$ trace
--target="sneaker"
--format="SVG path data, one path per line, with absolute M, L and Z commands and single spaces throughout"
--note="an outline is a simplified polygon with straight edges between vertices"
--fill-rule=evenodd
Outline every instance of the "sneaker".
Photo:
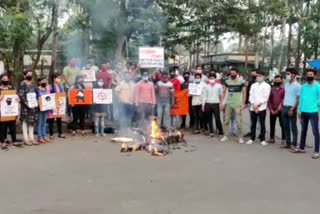
M 313 153 L 312 158 L 315 159 L 319 159 L 320 156 L 319 153 Z
M 281 140 L 281 145 L 286 145 L 286 140 Z
M 94 136 L 99 137 L 101 135 L 98 133 Z
M 244 144 L 244 142 L 243 138 L 239 138 L 239 144 Z
M 273 144 L 275 143 L 275 140 L 274 139 L 270 139 L 268 143 Z
M 224 142 L 228 140 L 228 137 L 224 136 L 220 139 L 220 142 Z
M 253 144 L 253 141 L 251 139 L 247 141 L 246 144 L 249 145 Z
M 104 133 L 102 133 L 101 136 L 104 137 L 107 135 Z
M 208 136 L 211 138 L 215 137 L 214 136 L 214 134 L 212 133 Z
M 245 138 L 250 137 L 251 137 L 251 133 L 250 132 L 244 135 Z
M 261 143 L 262 146 L 267 146 L 269 144 L 267 142 L 263 141 Z

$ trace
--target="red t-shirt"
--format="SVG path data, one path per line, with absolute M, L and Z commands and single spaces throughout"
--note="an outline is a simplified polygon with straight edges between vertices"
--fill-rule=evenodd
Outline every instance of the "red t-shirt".
M 181 89 L 181 85 L 180 81 L 176 78 L 172 78 L 174 79 L 169 79 L 169 81 L 173 84 L 174 90 L 180 90 Z

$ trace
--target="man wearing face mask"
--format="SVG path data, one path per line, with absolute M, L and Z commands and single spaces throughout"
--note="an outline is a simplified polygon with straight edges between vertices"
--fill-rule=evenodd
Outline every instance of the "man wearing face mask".
M 274 77 L 274 86 L 271 91 L 268 103 L 268 107 L 270 114 L 270 139 L 269 143 L 275 143 L 275 131 L 276 121 L 278 117 L 279 119 L 280 126 L 281 128 L 282 138 L 281 145 L 285 145 L 285 131 L 283 125 L 283 121 L 281 115 L 281 111 L 283 103 L 284 97 L 285 92 L 283 87 L 282 86 L 282 80 L 280 75 L 278 75 Z
M 224 130 L 225 134 L 221 140 L 222 143 L 228 140 L 228 135 L 230 135 L 230 129 L 229 127 L 231 119 L 232 114 L 236 114 L 237 134 L 239 138 L 239 143 L 242 144 L 244 143 L 242 136 L 242 110 L 245 106 L 246 95 L 246 91 L 245 82 L 237 78 L 239 75 L 239 70 L 236 68 L 230 68 L 230 79 L 226 80 L 224 89 L 222 99 L 224 103 L 221 106 L 221 110 L 224 111 Z
M 203 127 L 204 125 L 204 114 L 201 109 L 203 101 L 203 95 L 201 90 L 201 94 L 200 92 L 199 95 L 192 95 L 192 109 L 195 121 L 193 129 L 195 134 L 200 134 L 201 122 Z M 205 86 L 205 83 L 201 81 L 202 74 L 196 73 L 194 76 L 194 83 L 202 86 L 202 90 Z
M 148 72 L 143 72 L 142 76 L 142 80 L 136 84 L 135 91 L 135 103 L 137 107 L 138 119 L 138 123 L 139 127 L 149 131 L 150 128 L 151 117 L 153 114 L 153 109 L 156 103 L 156 99 L 155 92 L 154 84 L 150 81 L 149 80 Z
M 305 147 L 309 121 L 310 121 L 314 138 L 314 152 L 312 156 L 313 159 L 317 159 L 320 157 L 319 152 L 319 126 L 318 128 L 319 118 L 318 114 L 320 103 L 320 87 L 319 83 L 315 81 L 317 71 L 313 69 L 307 69 L 306 74 L 306 78 L 307 82 L 302 85 L 300 94 L 298 112 L 299 117 L 301 121 L 302 130 L 301 135 L 300 148 L 293 151 L 295 153 L 305 153 Z
M 180 90 L 181 88 L 181 84 L 179 80 L 177 79 L 175 71 L 172 67 L 169 72 L 169 81 L 173 84 L 174 90 Z
M 135 84 L 132 80 L 131 77 L 131 73 L 127 72 L 124 75 L 124 79 L 120 83 L 115 89 L 115 93 L 119 101 L 120 113 L 121 117 L 120 118 L 120 131 L 125 130 L 130 127 L 131 127 L 132 123 L 132 118 L 134 114 L 134 96 Z
M 182 83 L 181 88 L 181 90 L 188 90 L 190 82 L 190 72 L 184 72 L 183 77 L 184 79 L 184 83 Z M 194 118 L 192 110 L 192 96 L 189 96 L 189 115 L 190 117 L 189 128 L 193 128 L 194 122 Z M 181 128 L 182 129 L 186 128 L 186 119 L 187 115 L 183 115 L 182 117 L 182 121 Z
M 180 75 L 179 66 L 174 66 L 173 68 L 175 72 L 176 76 L 176 77 L 180 82 L 180 84 L 183 84 L 184 83 L 184 79 L 182 75 Z
M 257 73 L 257 69 L 253 69 L 251 72 L 251 78 L 247 85 L 247 89 L 246 100 L 245 104 L 248 106 L 249 114 L 250 116 L 250 105 L 249 101 L 250 93 L 251 86 L 255 83 L 256 83 Z M 251 137 L 251 133 L 249 131 L 248 133 L 243 136 L 245 137 Z
M 250 106 L 251 128 L 251 139 L 245 144 L 251 144 L 255 141 L 256 135 L 256 128 L 258 117 L 260 123 L 261 131 L 260 136 L 259 134 L 261 145 L 265 146 L 268 145 L 265 140 L 265 136 L 266 130 L 265 126 L 266 112 L 268 102 L 270 94 L 271 88 L 269 84 L 268 84 L 264 81 L 265 73 L 262 71 L 257 71 L 257 75 L 256 82 L 251 86 L 250 93 L 249 101 L 251 105 Z
M 296 80 L 296 78 L 297 72 L 295 68 L 287 68 L 286 71 L 286 78 L 287 82 L 285 84 L 285 95 L 283 103 L 282 113 L 283 123 L 285 131 L 286 141 L 286 145 L 281 146 L 281 148 L 290 148 L 295 151 L 297 144 L 297 134 L 298 130 L 297 125 L 297 109 L 299 102 L 300 91 L 301 87 L 300 85 Z M 292 137 L 291 139 L 291 135 L 292 133 Z
M 204 83 L 208 81 L 208 77 L 205 75 L 203 75 L 202 65 L 201 67 L 201 65 L 197 65 L 195 70 L 193 70 L 194 73 L 191 77 L 190 81 L 193 82 L 194 82 L 195 76 L 195 74 L 201 74 L 201 82 L 205 82 Z
M 210 73 L 209 76 L 209 84 L 205 86 L 203 92 L 202 111 L 205 112 L 205 115 L 209 125 L 210 135 L 210 137 L 214 137 L 213 123 L 212 118 L 212 114 L 214 115 L 216 123 L 216 126 L 218 130 L 221 137 L 223 136 L 223 130 L 220 117 L 220 106 L 222 94 L 223 89 L 221 84 L 216 83 L 216 74 L 214 73 Z

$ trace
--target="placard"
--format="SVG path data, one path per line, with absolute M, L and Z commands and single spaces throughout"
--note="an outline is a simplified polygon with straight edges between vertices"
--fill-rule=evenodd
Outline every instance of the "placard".
M 29 108 L 34 108 L 38 107 L 38 103 L 37 96 L 35 92 L 31 92 L 26 94 L 27 98 L 27 103 Z
M 91 105 L 93 100 L 92 97 L 92 89 L 72 89 L 70 90 L 69 91 L 69 96 L 68 94 L 69 100 L 69 104 L 72 105 Z
M 93 89 L 93 103 L 96 104 L 112 104 L 112 89 Z
M 62 92 L 64 93 L 56 93 L 57 107 L 52 111 L 54 119 L 55 118 L 63 118 L 65 116 L 66 112 L 67 99 L 66 98 L 66 93 Z
M 1 118 L 0 119 L 1 122 L 10 121 L 15 121 L 19 113 L 19 106 L 18 95 L 17 95 L 15 90 L 3 90 L 1 93 L 1 95 L 5 97 L 3 99 L 0 103 Z
M 164 48 L 160 47 L 140 47 L 139 50 L 139 64 L 141 68 L 164 68 Z
M 42 95 L 39 99 L 40 112 L 41 111 L 46 111 L 55 109 L 57 105 L 57 102 L 55 94 L 44 94 L 46 95 Z
M 190 83 L 189 86 L 189 94 L 192 95 L 202 95 L 203 86 L 202 84 Z
M 95 82 L 96 80 L 96 72 L 93 70 L 82 70 L 81 72 L 81 76 L 83 76 L 84 80 L 84 82 Z
M 174 92 L 175 99 L 175 103 L 174 104 L 171 108 L 171 115 L 188 115 L 189 113 L 189 103 L 188 90 L 184 89 L 186 90 L 179 90 Z

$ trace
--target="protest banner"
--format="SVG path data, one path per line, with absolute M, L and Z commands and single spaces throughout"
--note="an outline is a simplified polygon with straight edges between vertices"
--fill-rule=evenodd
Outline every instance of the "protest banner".
M 181 90 L 175 91 L 174 95 L 175 97 L 175 103 L 171 108 L 171 115 L 188 115 L 189 113 L 189 104 L 188 91 L 186 88 L 185 90 Z
M 164 68 L 164 48 L 158 47 L 140 47 L 139 50 L 139 64 L 141 68 Z
M 15 90 L 3 90 L 1 93 L 2 96 L 4 96 L 2 101 L 0 102 L 1 110 L 0 108 L 1 114 L 0 112 L 1 117 L 0 120 L 1 122 L 10 121 L 15 121 L 19 113 L 19 106 L 18 97 Z
M 69 91 L 69 96 L 68 94 L 69 100 L 69 104 L 72 105 L 91 105 L 93 100 L 92 97 L 92 89 L 72 89 L 70 90 Z
M 112 104 L 112 90 L 110 89 L 93 89 L 93 103 L 96 104 Z
M 192 95 L 201 95 L 202 93 L 203 87 L 204 86 L 200 84 L 190 83 L 189 86 L 189 94 Z
M 44 94 L 46 95 L 42 95 L 39 99 L 39 103 L 40 111 L 46 111 L 55 109 L 57 105 L 57 100 L 55 94 Z
M 57 107 L 53 110 L 53 117 L 56 118 L 63 118 L 65 116 L 66 112 L 67 99 L 66 98 L 66 93 L 62 92 L 64 93 L 56 93 L 56 98 L 58 103 Z
M 27 103 L 29 108 L 34 108 L 38 107 L 38 103 L 37 96 L 35 92 L 31 92 L 26 94 L 27 98 Z
M 84 81 L 85 82 L 95 82 L 96 80 L 96 72 L 93 70 L 82 70 L 80 73 L 82 77 L 83 75 Z

